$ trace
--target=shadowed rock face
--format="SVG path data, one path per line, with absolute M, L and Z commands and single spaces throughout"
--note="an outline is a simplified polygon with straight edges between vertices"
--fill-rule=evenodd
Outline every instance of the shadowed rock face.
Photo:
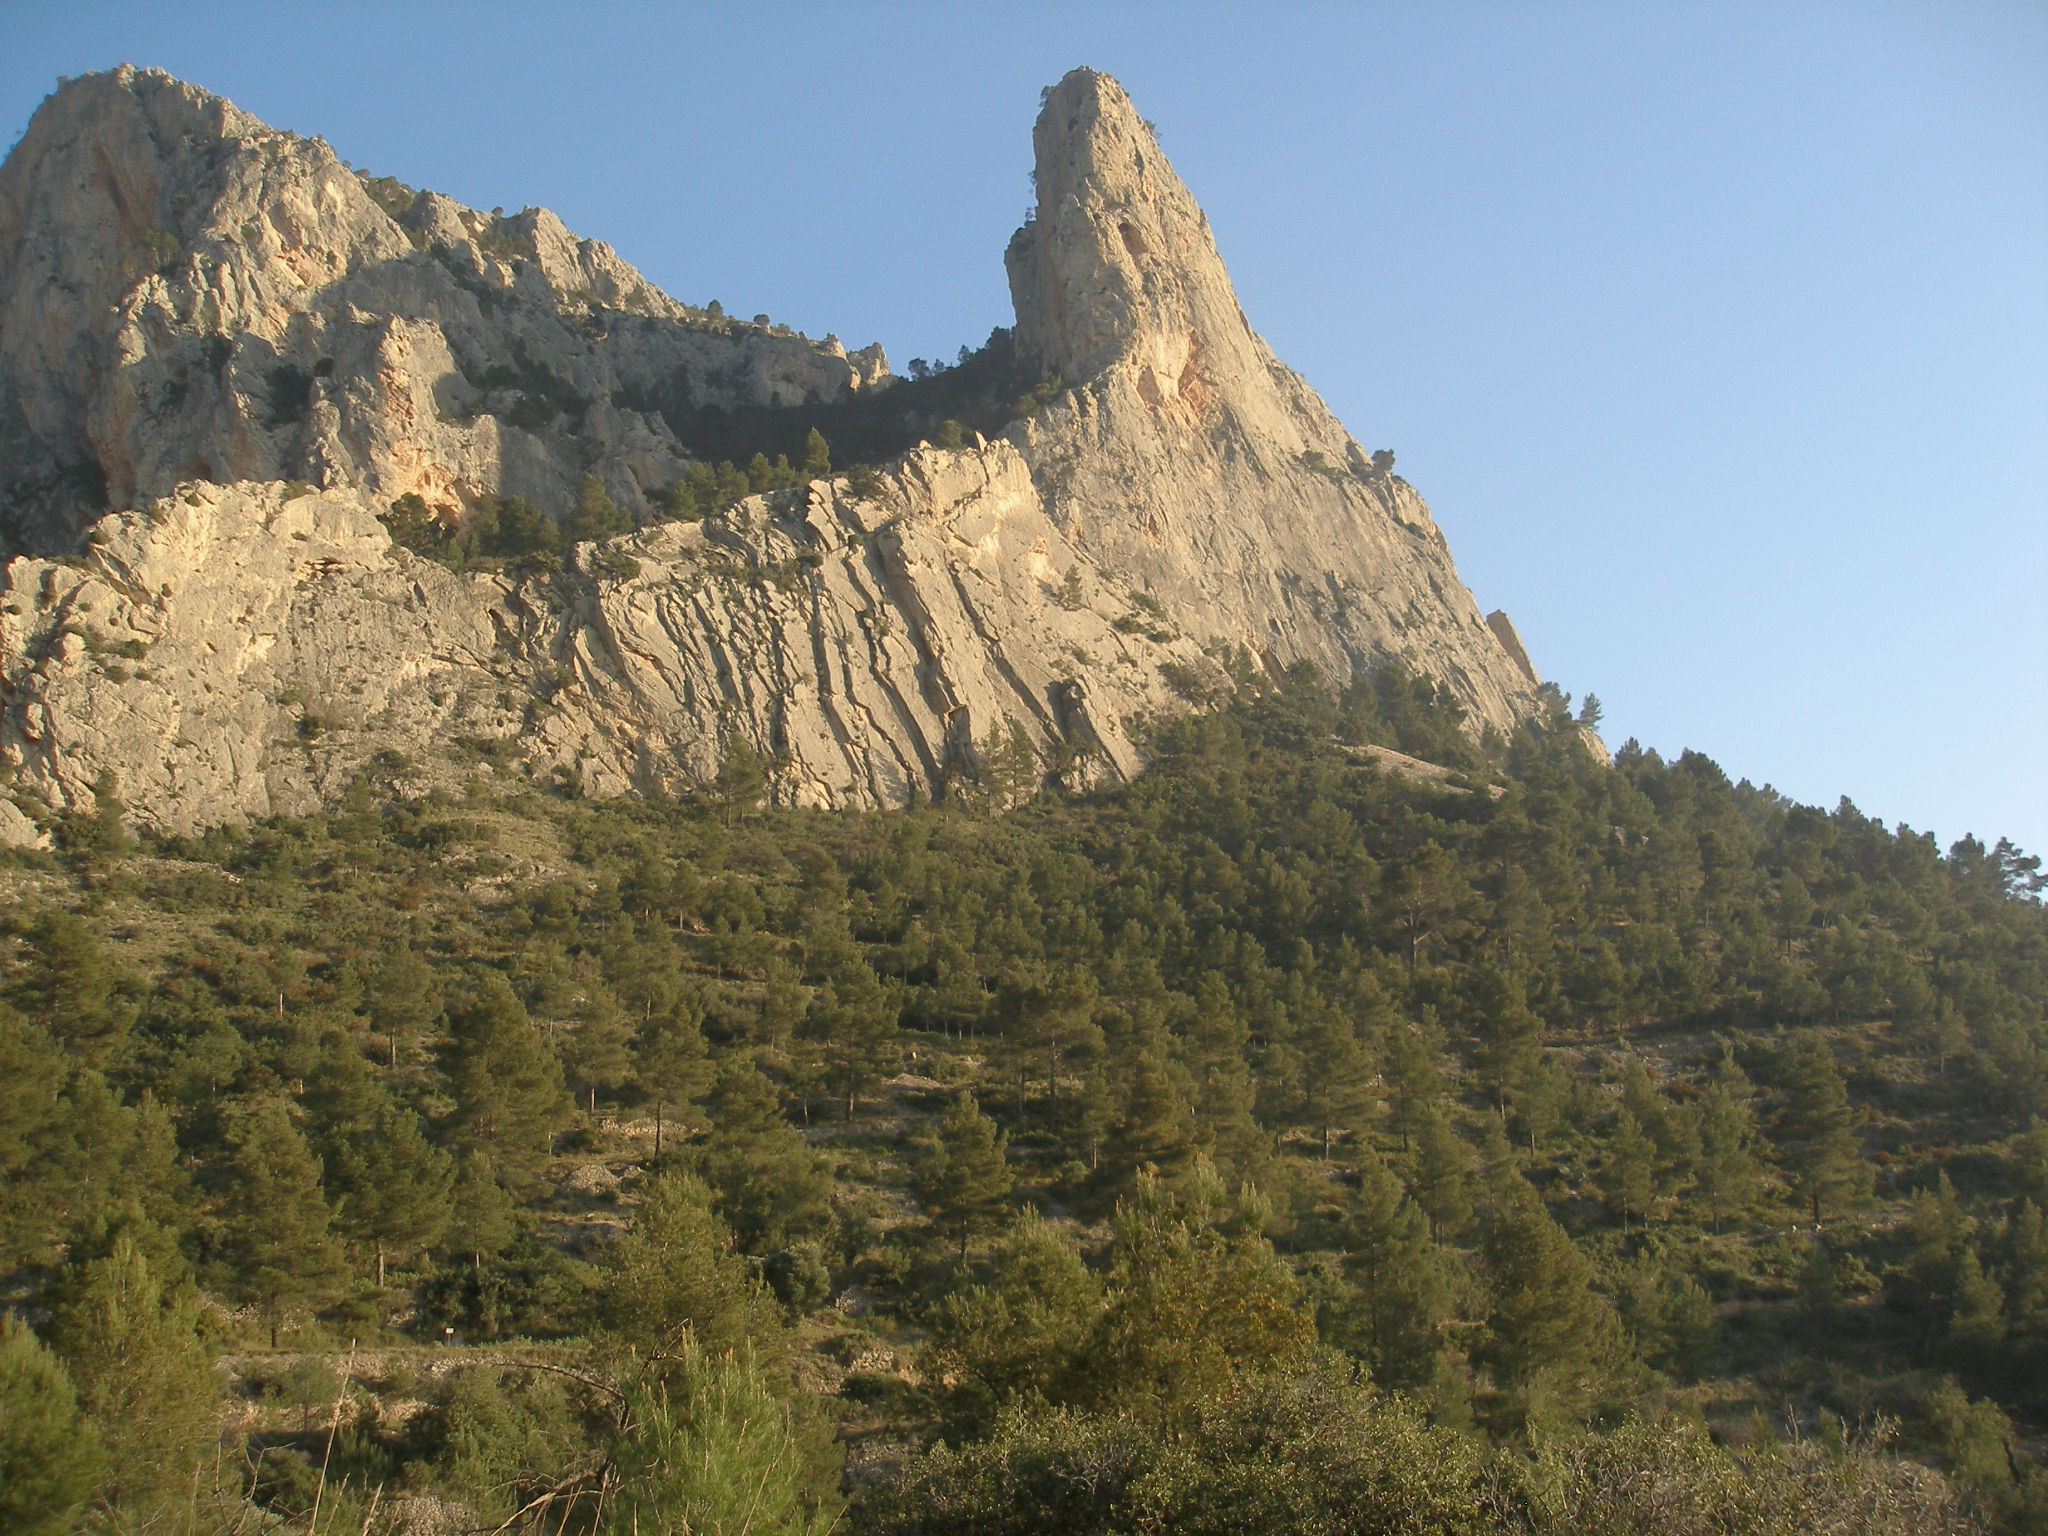
M 637 511 L 688 462 L 663 417 L 630 404 L 660 392 L 732 408 L 826 401 L 888 382 L 881 357 L 688 310 L 541 210 L 503 218 L 359 177 L 331 155 L 166 76 L 126 69 L 68 84 L 45 104 L 0 173 L 0 532 L 19 550 L 0 593 L 0 760 L 29 809 L 83 805 L 108 771 L 139 820 L 182 829 L 317 806 L 375 759 L 424 785 L 472 772 L 478 750 L 600 794 L 688 791 L 740 740 L 771 758 L 777 799 L 832 807 L 908 804 L 954 783 L 1121 779 L 1138 769 L 1142 720 L 1227 690 L 1223 659 L 1315 663 L 1339 676 L 1397 657 L 1453 687 L 1479 727 L 1508 729 L 1535 709 L 1534 679 L 1479 617 L 1419 496 L 1369 462 L 1314 394 L 1248 328 L 1198 208 L 1114 80 L 1078 70 L 1051 92 L 1035 133 L 1040 209 L 1008 251 L 1020 350 L 1072 388 L 993 444 L 916 451 L 876 476 L 755 497 L 697 524 L 661 524 L 573 552 L 556 568 L 459 576 L 392 546 L 376 512 L 408 493 L 453 517 L 487 491 L 563 506 L 585 472 Z

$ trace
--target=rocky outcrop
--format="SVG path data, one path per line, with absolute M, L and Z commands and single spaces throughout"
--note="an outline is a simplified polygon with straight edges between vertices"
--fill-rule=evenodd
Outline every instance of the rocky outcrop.
M 106 507 L 137 507 L 186 481 L 297 480 L 327 490 L 356 485 L 383 502 L 411 492 L 452 517 L 483 493 L 520 495 L 549 510 L 567 505 L 584 473 L 597 473 L 619 504 L 643 513 L 690 457 L 650 401 L 773 406 L 831 399 L 887 378 L 879 348 L 849 356 L 840 345 L 687 309 L 655 288 L 604 244 L 575 237 L 542 209 L 503 218 L 349 170 L 326 144 L 273 130 L 219 98 L 155 72 L 126 68 L 69 83 L 44 103 L 0 173 L 0 540 L 35 553 L 64 552 Z
M 1496 609 L 1485 616 L 1485 623 L 1509 658 L 1531 684 L 1539 683 L 1539 679 L 1511 619 L 1504 610 Z
M 368 767 L 426 783 L 457 780 L 493 760 L 597 794 L 684 792 L 707 780 L 738 741 L 768 759 L 775 799 L 828 807 L 904 804 L 949 785 L 1018 790 L 1053 764 L 1074 784 L 1126 777 L 1140 765 L 1131 731 L 1144 716 L 1186 706 L 1173 690 L 1221 680 L 1211 662 L 1100 572 L 1047 522 L 1022 457 L 1002 443 L 980 451 L 915 453 L 865 497 L 834 481 L 747 501 L 703 523 L 658 525 L 604 545 L 583 544 L 557 567 L 460 575 L 396 547 L 360 490 L 299 493 L 277 484 L 191 485 L 143 509 L 104 518 L 82 558 L 12 561 L 0 600 L 0 765 L 20 792 L 53 809 L 89 808 L 106 773 L 141 820 L 177 830 L 315 808 Z
M 0 177 L 0 524 L 19 548 L 0 593 L 0 769 L 29 810 L 84 807 L 110 774 L 138 819 L 174 829 L 313 808 L 367 770 L 424 784 L 509 765 L 599 794 L 688 792 L 742 742 L 766 759 L 777 800 L 821 806 L 901 805 L 963 783 L 999 797 L 1047 773 L 1081 784 L 1135 773 L 1145 719 L 1223 696 L 1233 668 L 1312 662 L 1340 677 L 1396 659 L 1452 688 L 1478 729 L 1509 730 L 1540 707 L 1520 643 L 1482 621 L 1421 498 L 1361 448 L 1246 324 L 1199 209 L 1114 81 L 1080 70 L 1051 91 L 1037 128 L 1039 209 L 1008 251 L 1020 352 L 1069 387 L 1003 436 L 744 501 L 700 521 L 660 521 L 560 558 L 459 573 L 394 546 L 378 514 L 407 493 L 452 516 L 487 492 L 562 506 L 587 472 L 635 511 L 688 464 L 672 407 L 760 408 L 845 399 L 889 383 L 880 357 L 685 308 L 542 211 L 490 216 L 348 170 L 324 145 L 273 132 L 218 99 L 160 75 L 128 69 L 70 84 L 43 106 Z M 0 840 L 35 831 L 0 817 Z
M 1077 387 L 1017 434 L 1059 524 L 1104 565 L 1152 595 L 1205 642 L 1243 647 L 1274 665 L 1308 659 L 1337 677 L 1396 658 L 1450 686 L 1479 724 L 1506 732 L 1535 711 L 1533 682 L 1501 647 L 1456 575 L 1446 542 L 1414 489 L 1369 458 L 1308 385 L 1279 362 L 1246 322 L 1203 215 L 1120 86 L 1106 75 L 1077 69 L 1049 93 L 1035 129 L 1037 208 L 1007 252 L 1020 348 Z

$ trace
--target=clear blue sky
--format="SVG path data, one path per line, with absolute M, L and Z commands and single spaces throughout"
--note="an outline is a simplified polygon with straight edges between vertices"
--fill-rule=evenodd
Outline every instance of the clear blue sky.
M 11 140 L 58 77 L 129 60 L 170 70 L 369 167 L 483 206 L 539 204 L 614 246 L 675 295 L 912 355 L 945 356 L 1010 318 L 999 252 L 1029 201 L 1029 128 L 1040 88 L 1080 63 L 1122 78 L 1207 210 L 1252 321 L 1370 448 L 1387 446 L 1434 507 L 1481 605 L 1509 610 L 1544 676 L 1604 700 L 1608 739 L 1706 751 L 1729 771 L 1823 805 L 1846 793 L 1867 812 L 1954 838 L 1970 830 L 2048 853 L 2048 467 L 2048 5 L 1969 0 L 1885 3 L 1203 4 L 296 5 L 0 3 L 0 133 Z

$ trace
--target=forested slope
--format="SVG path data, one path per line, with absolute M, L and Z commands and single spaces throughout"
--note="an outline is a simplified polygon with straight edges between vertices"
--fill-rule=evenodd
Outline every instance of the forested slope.
M 1434 687 L 1392 671 L 1337 696 L 1306 667 L 1277 684 L 1241 667 L 1232 705 L 1158 727 L 1142 778 L 1091 798 L 1040 792 L 1029 756 L 994 753 L 952 804 L 890 815 L 761 810 L 764 764 L 740 750 L 693 802 L 583 802 L 480 755 L 465 794 L 399 799 L 386 760 L 325 817 L 136 844 L 106 783 L 98 813 L 60 820 L 56 854 L 9 854 L 0 1068 L 0 1261 L 12 1319 L 0 1344 L 0 1521 L 12 1529 L 255 1529 L 810 1530 L 889 1531 L 1614 1531 L 2038 1529 L 2048 1492 L 2036 1462 L 2048 1369 L 2048 932 L 2036 859 L 1789 803 L 1694 756 L 1594 758 L 1558 703 L 1548 728 L 1477 746 Z

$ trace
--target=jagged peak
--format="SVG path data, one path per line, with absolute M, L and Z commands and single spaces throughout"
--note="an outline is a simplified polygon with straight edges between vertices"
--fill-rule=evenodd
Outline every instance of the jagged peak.
M 478 246 L 480 255 L 529 261 L 544 275 L 564 309 L 599 304 L 680 319 L 687 313 L 602 241 L 578 236 L 547 208 L 482 212 L 431 190 L 415 192 L 392 177 L 377 177 L 342 160 L 326 140 L 275 128 L 225 98 L 158 70 L 127 64 L 63 81 L 42 105 L 0 174 L 0 252 L 37 222 L 52 228 L 48 204 L 71 196 L 80 183 L 97 192 L 93 218 L 73 221 L 90 241 L 110 230 L 125 249 L 139 247 L 160 263 L 168 240 L 182 246 L 207 237 L 240 244 L 249 228 L 275 222 L 286 242 L 325 260 L 333 274 L 362 262 L 404 257 L 406 246 Z M 137 276 L 118 259 L 89 261 L 73 253 L 66 262 L 125 290 Z M 303 205 L 277 214 L 295 184 L 311 190 Z M 409 211 L 374 192 L 398 188 L 414 197 Z
M 104 307 L 110 290 L 126 291 L 150 265 L 163 265 L 172 251 L 205 233 L 221 198 L 239 175 L 260 179 L 273 164 L 294 163 L 301 178 L 339 181 L 349 177 L 329 145 L 270 127 L 223 97 L 158 70 L 125 64 L 63 81 L 41 104 L 0 170 L 0 260 L 14 268 L 29 241 L 40 244 L 39 260 L 61 266 L 68 280 L 93 286 L 93 303 Z
M 135 148 L 147 146 L 152 158 L 165 161 L 213 155 L 214 146 L 244 140 L 269 146 L 291 145 L 324 164 L 339 164 L 327 142 L 276 129 L 224 97 L 161 70 L 125 62 L 113 68 L 65 78 L 40 105 L 7 162 L 27 170 L 50 157 L 96 145 L 104 149 L 127 136 Z M 146 141 L 131 138 L 137 129 L 146 134 Z
M 112 68 L 72 77 L 60 77 L 58 88 L 48 96 L 39 111 L 47 111 L 54 105 L 74 105 L 85 101 L 102 108 L 125 98 L 143 108 L 190 114 L 194 120 L 187 126 L 221 136 L 270 131 L 264 124 L 223 97 L 161 70 L 124 62 Z
M 1541 681 L 1514 625 L 1505 610 L 1497 608 L 1485 615 L 1485 623 L 1517 669 L 1535 686 Z
M 833 398 L 888 376 L 878 347 L 852 353 L 781 328 L 738 322 L 676 303 L 602 241 L 577 237 L 546 209 L 483 212 L 348 166 L 325 141 L 272 128 L 218 96 L 155 70 L 126 66 L 60 83 L 0 167 L 0 550 L 65 551 L 106 508 L 132 506 L 186 479 L 365 483 L 385 497 L 415 493 L 448 516 L 485 494 L 514 494 L 560 508 L 588 472 L 637 513 L 681 474 L 688 453 L 658 409 L 685 375 L 698 403 L 753 407 Z M 632 314 L 630 334 L 611 338 L 610 312 Z
M 1049 423 L 1025 428 L 1049 487 L 1098 556 L 1154 593 L 1171 594 L 1203 640 L 1285 660 L 1308 659 L 1337 675 L 1393 657 L 1452 680 L 1478 720 L 1506 731 L 1534 706 L 1531 673 L 1485 625 L 1420 497 L 1373 462 L 1307 383 L 1283 366 L 1247 322 L 1205 216 L 1130 97 L 1112 76 L 1080 68 L 1047 91 L 1034 130 L 1036 209 L 1007 250 L 1019 353 L 1063 377 L 1074 390 Z M 1096 451 L 1077 460 L 1066 445 L 1077 439 Z
M 1021 351 L 1074 382 L 1087 382 L 1122 365 L 1134 369 L 1139 392 L 1156 405 L 1185 401 L 1197 414 L 1214 399 L 1219 382 L 1235 379 L 1255 383 L 1266 370 L 1265 350 L 1245 320 L 1203 212 L 1160 148 L 1155 133 L 1113 76 L 1077 68 L 1048 92 L 1034 129 L 1036 205 L 1032 219 L 1014 236 L 1007 256 Z

